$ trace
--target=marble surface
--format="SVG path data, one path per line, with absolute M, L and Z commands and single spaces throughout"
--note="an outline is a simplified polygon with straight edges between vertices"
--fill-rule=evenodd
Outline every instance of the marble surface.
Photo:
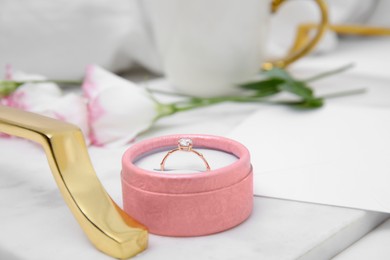
M 249 220 L 237 227 L 225 232 L 209 236 L 192 238 L 173 238 L 150 235 L 150 248 L 136 259 L 155 259 L 162 256 L 173 259 L 233 259 L 239 258 L 254 259 L 327 259 L 341 251 L 385 219 L 388 215 L 351 209 L 259 197 L 255 197 L 254 213 Z M 95 249 L 86 238 L 63 201 L 54 183 L 40 147 L 23 140 L 0 140 L 0 147 L 13 147 L 8 152 L 3 154 L 1 162 L 2 174 L 0 204 L 4 210 L 0 211 L 0 252 L 16 259 L 53 259 L 54 254 L 56 259 L 111 259 Z M 89 150 L 100 179 L 115 201 L 121 204 L 121 197 L 119 177 L 120 164 L 112 163 L 120 160 L 122 149 L 93 149 Z M 24 164 L 15 163 L 16 158 L 20 158 L 21 151 L 26 155 Z M 34 160 L 34 169 L 30 166 Z
M 210 236 L 191 238 L 171 238 L 151 235 L 149 249 L 134 259 L 141 259 L 297 259 L 328 259 L 336 255 L 388 218 L 388 214 L 345 208 L 260 197 L 256 197 L 254 211 L 249 220 L 234 229 Z M 33 143 L 17 139 L 0 139 L 0 259 L 40 259 L 112 259 L 98 251 L 91 245 L 64 203 L 53 179 L 41 148 Z M 161 120 L 152 130 L 143 135 L 139 139 L 174 133 L 202 133 L 226 135 L 249 114 L 263 106 L 253 104 L 224 104 L 213 107 L 200 109 Z M 363 73 L 359 70 L 321 81 L 315 85 L 318 92 L 327 93 L 337 90 L 358 87 L 367 87 L 370 91 L 364 95 L 329 100 L 328 105 L 335 104 L 390 107 L 390 74 L 383 69 L 380 71 Z M 90 155 L 98 175 L 104 186 L 116 202 L 121 206 L 120 169 L 120 158 L 126 147 L 105 149 L 91 148 Z M 332 61 L 332 55 L 321 57 L 314 57 L 293 67 L 293 71 L 303 76 L 324 70 L 319 66 L 312 65 L 323 62 L 324 66 Z M 375 50 L 367 57 L 352 56 L 347 47 L 342 45 L 347 54 L 343 60 L 337 51 L 334 64 L 355 61 L 359 64 L 370 62 L 375 66 L 384 63 L 374 60 Z M 381 236 L 376 243 L 387 244 L 390 240 L 387 236 Z M 164 87 L 166 81 L 155 81 L 154 87 Z M 353 43 L 351 48 L 359 49 Z M 360 241 L 351 248 L 360 245 Z
M 385 260 L 389 259 L 390 253 L 390 248 L 387 243 L 390 241 L 390 220 L 388 220 L 382 224 L 374 230 L 368 234 L 360 240 L 335 257 L 334 260 L 345 260 L 366 259 Z
M 194 238 L 166 238 L 154 236 L 150 238 L 151 248 L 137 257 L 139 259 L 157 259 L 162 256 L 167 259 L 237 259 L 255 260 L 260 259 L 274 260 L 289 259 L 328 259 L 341 249 L 346 247 L 353 242 L 356 236 L 361 236 L 382 220 L 385 215 L 377 213 L 367 213 L 362 211 L 339 208 L 266 198 L 255 198 L 254 211 L 250 219 L 239 226 L 228 231 L 210 236 Z M 309 214 L 312 220 L 306 219 Z

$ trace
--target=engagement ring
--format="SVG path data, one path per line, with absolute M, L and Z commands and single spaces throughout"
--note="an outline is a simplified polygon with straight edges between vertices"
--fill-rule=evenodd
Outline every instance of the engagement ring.
M 195 154 L 200 157 L 203 161 L 205 165 L 206 169 L 206 171 L 210 171 L 210 167 L 207 161 L 204 157 L 203 154 L 193 149 L 192 150 L 193 144 L 193 143 L 192 139 L 188 138 L 182 138 L 178 140 L 178 148 L 171 150 L 165 155 L 160 164 L 160 170 L 163 171 L 165 170 L 165 163 L 169 156 L 173 153 L 178 151 L 191 152 Z

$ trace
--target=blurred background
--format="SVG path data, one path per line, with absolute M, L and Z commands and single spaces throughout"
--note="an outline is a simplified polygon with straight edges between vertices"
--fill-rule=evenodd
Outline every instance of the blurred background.
M 55 1 L 39 0 L 32 1 L 22 0 L 0 0 L 0 67 L 10 64 L 20 70 L 41 74 L 51 78 L 81 79 L 88 64 L 95 63 L 115 72 L 122 72 L 141 67 L 158 74 L 163 73 L 160 56 L 153 34 L 150 15 L 144 7 L 144 1 L 140 0 L 73 0 L 69 1 L 59 0 Z M 269 33 L 267 56 L 280 56 L 288 50 L 295 37 L 297 26 L 301 23 L 319 21 L 319 13 L 313 1 L 301 0 L 287 1 L 271 19 L 271 25 Z M 390 1 L 376 0 L 359 1 L 355 0 L 328 0 L 330 20 L 332 24 L 356 24 L 361 25 L 390 27 Z M 317 47 L 314 55 L 324 55 L 336 49 L 341 38 L 332 32 L 328 32 Z

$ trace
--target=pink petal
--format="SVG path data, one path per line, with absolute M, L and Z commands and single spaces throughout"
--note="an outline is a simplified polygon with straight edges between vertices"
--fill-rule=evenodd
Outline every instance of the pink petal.
M 49 105 L 42 111 L 40 113 L 47 116 L 63 121 L 77 125 L 81 130 L 85 137 L 87 145 L 90 143 L 88 137 L 89 133 L 88 120 L 88 112 L 85 99 L 79 95 L 71 93 L 57 99 L 56 102 Z
M 62 95 L 62 91 L 56 84 L 50 83 L 26 83 L 18 88 L 17 90 L 7 97 L 0 100 L 0 104 L 40 114 L 60 120 L 75 124 L 79 127 L 87 138 L 89 133 L 88 120 L 88 113 L 86 101 L 82 96 L 74 94 Z M 38 80 L 45 79 L 43 76 L 27 74 L 20 72 L 12 74 L 13 80 Z M 88 144 L 90 139 L 86 138 L 86 140 Z
M 90 131 L 89 137 L 93 145 L 102 146 L 108 146 L 122 145 L 131 141 L 136 135 L 150 127 L 156 114 L 155 104 L 146 91 L 133 83 L 117 76 L 97 66 L 89 66 L 83 86 L 84 96 L 88 98 L 88 110 L 89 114 L 88 119 Z

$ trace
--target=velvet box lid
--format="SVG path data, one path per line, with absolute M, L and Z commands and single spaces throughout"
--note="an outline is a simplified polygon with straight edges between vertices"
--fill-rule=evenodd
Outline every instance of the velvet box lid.
M 249 217 L 253 207 L 253 175 L 249 152 L 243 145 L 233 140 L 222 137 L 209 135 L 170 135 L 142 141 L 131 146 L 124 154 L 122 160 L 122 187 L 124 211 L 145 225 L 151 233 L 166 236 L 200 236 L 224 231 L 241 223 Z M 203 172 L 196 172 L 187 174 L 158 172 L 140 168 L 134 163 L 140 158 L 156 151 L 175 149 L 180 138 L 189 138 L 193 141 L 194 149 L 202 148 L 222 151 L 233 155 L 238 158 L 234 162 L 227 166 Z

